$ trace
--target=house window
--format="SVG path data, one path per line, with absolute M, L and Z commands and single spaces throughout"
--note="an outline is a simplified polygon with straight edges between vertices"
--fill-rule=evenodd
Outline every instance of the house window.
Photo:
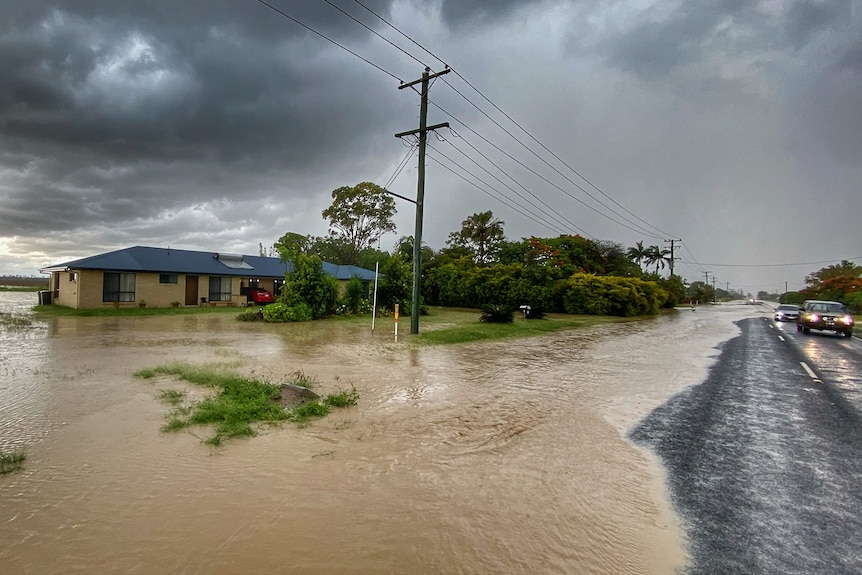
M 69 272 L 69 277 L 68 275 L 69 282 L 74 283 L 77 281 L 78 273 L 76 272 Z
M 231 277 L 225 277 L 211 276 L 209 280 L 209 301 L 213 302 L 220 301 L 231 301 Z
M 159 274 L 159 284 L 178 284 L 178 274 Z
M 105 272 L 103 280 L 103 302 L 135 302 L 135 273 L 125 273 Z

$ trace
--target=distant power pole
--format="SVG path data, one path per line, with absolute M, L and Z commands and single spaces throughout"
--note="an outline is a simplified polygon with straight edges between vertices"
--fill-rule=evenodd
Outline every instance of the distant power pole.
M 450 72 L 449 68 L 431 75 L 430 68 L 426 67 L 421 79 L 400 85 L 399 90 L 421 83 L 420 104 L 420 123 L 418 129 L 394 134 L 398 138 L 410 135 L 418 134 L 419 139 L 418 156 L 418 176 L 413 257 L 413 277 L 411 315 L 411 334 L 419 334 L 419 303 L 421 264 L 421 250 L 424 198 L 425 174 L 425 155 L 427 132 L 438 128 L 450 126 L 447 122 L 427 127 L 427 116 L 429 80 Z
M 674 273 L 674 263 L 675 259 L 674 252 L 674 246 L 675 242 L 681 242 L 681 239 L 665 239 L 664 243 L 670 243 L 670 260 L 669 264 L 670 272 L 670 276 L 673 277 Z

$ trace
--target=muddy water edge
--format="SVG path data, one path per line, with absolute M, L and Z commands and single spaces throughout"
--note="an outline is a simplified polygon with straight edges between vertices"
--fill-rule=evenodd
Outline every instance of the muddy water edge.
M 655 457 L 625 439 L 631 426 L 678 391 L 702 381 L 717 352 L 715 346 L 739 332 L 732 322 L 753 312 L 741 306 L 670 314 L 646 321 L 604 325 L 525 340 L 422 348 L 404 336 L 395 343 L 390 326 L 364 326 L 334 322 L 288 325 L 247 324 L 219 315 L 130 318 L 55 318 L 0 330 L 0 450 L 26 449 L 25 470 L 0 477 L 0 566 L 13 573 L 548 573 L 676 573 L 686 565 L 685 541 L 666 494 L 662 471 Z M 157 398 L 162 389 L 200 390 L 170 379 L 140 380 L 134 371 L 176 360 L 231 364 L 234 369 L 276 382 L 299 370 L 317 379 L 319 393 L 356 385 L 360 403 L 301 429 L 291 424 L 261 428 L 259 436 L 211 448 L 201 444 L 199 432 L 160 433 L 168 407 Z M 27 315 L 34 295 L 2 293 L 0 311 Z

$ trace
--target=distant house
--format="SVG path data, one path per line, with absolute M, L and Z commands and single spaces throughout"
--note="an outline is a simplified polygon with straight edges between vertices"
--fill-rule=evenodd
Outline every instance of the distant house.
M 130 307 L 144 302 L 151 307 L 186 306 L 211 305 L 245 306 L 249 288 L 258 287 L 279 295 L 284 284 L 285 274 L 292 270 L 291 261 L 283 262 L 278 258 L 221 253 L 136 246 L 46 267 L 39 271 L 50 275 L 49 290 L 53 292 L 52 303 L 76 309 L 95 309 L 112 306 Z M 355 276 L 366 282 L 373 281 L 375 272 L 363 268 L 339 265 L 323 262 L 323 271 L 343 282 Z

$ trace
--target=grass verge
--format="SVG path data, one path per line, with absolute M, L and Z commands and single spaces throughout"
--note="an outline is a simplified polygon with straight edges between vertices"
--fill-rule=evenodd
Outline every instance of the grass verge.
M 180 362 L 141 370 L 134 375 L 148 380 L 158 376 L 172 376 L 190 383 L 215 389 L 216 394 L 192 405 L 182 405 L 185 395 L 177 390 L 162 390 L 159 397 L 174 408 L 166 415 L 167 421 L 161 429 L 165 432 L 177 431 L 196 425 L 214 425 L 214 435 L 204 440 L 207 444 L 219 446 L 227 439 L 257 435 L 253 423 L 273 424 L 288 420 L 303 426 L 313 419 L 327 415 L 333 407 L 346 407 L 359 401 L 355 388 L 326 396 L 322 401 L 311 401 L 292 408 L 285 408 L 281 402 L 282 389 L 280 385 L 245 377 L 226 369 L 224 365 L 194 365 Z M 296 372 L 297 381 L 306 384 L 311 380 L 301 372 Z
M 150 308 L 130 307 L 90 309 L 73 309 L 58 305 L 37 305 L 32 308 L 37 315 L 42 318 L 57 317 L 127 317 L 150 316 L 177 315 L 208 314 L 236 314 L 244 308 L 223 306 L 219 307 L 180 307 Z
M 486 323 L 480 322 L 481 311 L 477 310 L 457 310 L 432 307 L 430 315 L 420 318 L 420 331 L 417 341 L 423 345 L 439 345 L 537 336 L 563 330 L 580 328 L 594 325 L 642 320 L 643 318 L 625 318 L 606 316 L 597 316 L 554 314 L 549 314 L 546 318 L 526 320 L 518 317 L 513 323 Z
M 43 286 L 28 286 L 6 285 L 0 285 L 0 292 L 37 292 L 42 291 L 47 289 L 47 285 Z
M 5 474 L 17 471 L 22 469 L 26 456 L 23 452 L 4 453 L 0 451 L 0 474 Z

